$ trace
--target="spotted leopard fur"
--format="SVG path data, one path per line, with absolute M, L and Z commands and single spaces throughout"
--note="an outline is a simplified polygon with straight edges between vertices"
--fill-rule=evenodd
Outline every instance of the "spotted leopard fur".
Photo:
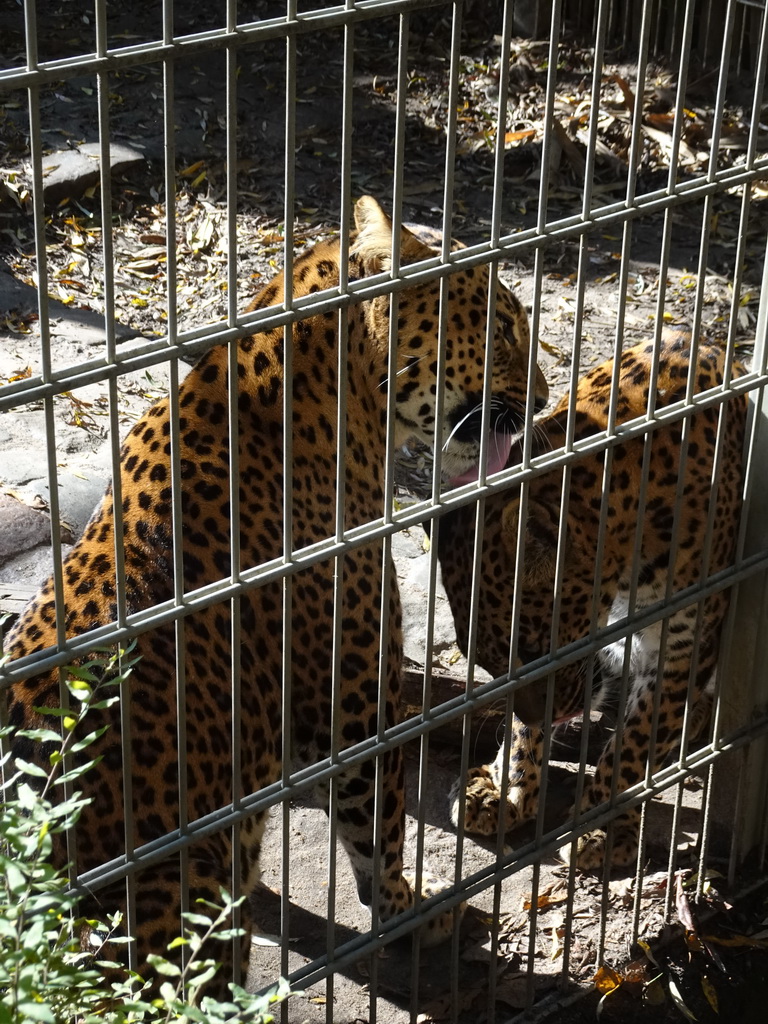
M 89 711 L 84 728 L 110 727 L 86 754 L 102 759 L 81 781 L 89 802 L 77 827 L 77 868 L 82 873 L 126 852 L 124 794 L 131 793 L 134 828 L 127 838 L 133 848 L 157 841 L 180 826 L 179 793 L 185 792 L 187 817 L 192 822 L 280 780 L 284 729 L 289 728 L 294 764 L 311 764 L 330 756 L 336 742 L 341 751 L 376 736 L 380 714 L 387 729 L 399 721 L 401 613 L 394 575 L 382 616 L 382 543 L 358 539 L 337 563 L 330 556 L 291 574 L 290 722 L 283 722 L 283 583 L 272 579 L 250 586 L 236 601 L 212 600 L 172 623 L 138 632 L 136 652 L 139 660 L 121 695 L 131 732 L 123 737 L 118 707 Z M 343 440 L 343 528 L 348 531 L 383 516 L 388 392 L 394 388 L 395 443 L 414 436 L 432 445 L 436 425 L 435 396 L 444 387 L 443 419 L 438 428 L 448 472 L 464 472 L 478 462 L 489 290 L 487 266 L 451 272 L 447 297 L 444 378 L 437 380 L 440 283 L 407 284 L 396 291 L 397 375 L 389 379 L 390 296 L 382 295 L 350 303 L 347 316 L 344 432 L 338 438 L 340 317 L 335 310 L 293 321 L 287 332 L 292 344 L 292 421 L 291 544 L 294 551 L 335 536 L 338 444 Z M 173 490 L 172 400 L 160 400 L 131 429 L 120 455 L 120 483 L 125 602 L 128 616 L 174 598 L 174 501 L 181 503 L 182 589 L 189 594 L 232 573 L 228 348 L 219 345 L 203 356 L 184 381 L 178 393 L 180 494 Z M 240 570 L 246 570 L 284 555 L 284 332 L 281 327 L 244 337 L 237 345 L 236 387 Z M 18 730 L 51 723 L 38 709 L 60 704 L 58 672 L 36 673 L 33 655 L 55 647 L 57 611 L 70 638 L 102 627 L 118 618 L 115 493 L 110 487 L 63 566 L 64 605 L 57 609 L 52 580 L 42 587 L 7 639 L 10 666 L 24 657 L 27 674 L 10 688 L 9 719 Z M 379 757 L 381 838 L 374 846 L 377 761 L 356 761 L 337 777 L 338 832 L 351 860 L 360 899 L 385 920 L 412 906 L 414 895 L 403 871 L 404 806 L 402 749 L 396 745 Z M 232 831 L 214 832 L 190 846 L 182 878 L 178 857 L 143 869 L 137 876 L 135 920 L 139 971 L 179 933 L 182 888 L 188 883 L 192 909 L 198 897 L 218 902 L 220 886 L 232 890 L 235 863 L 241 892 L 254 891 L 266 812 L 247 816 L 239 827 L 236 859 Z M 529 340 L 527 316 L 514 294 L 499 284 L 496 289 L 492 388 L 497 429 L 519 430 L 525 412 Z M 376 201 L 368 196 L 357 202 L 347 276 L 352 283 L 391 269 L 392 225 Z M 292 292 L 295 299 L 340 283 L 340 243 L 320 243 L 294 261 Z M 334 644 L 334 579 L 342 577 L 338 698 L 332 713 Z M 404 228 L 399 246 L 404 266 L 437 253 Z M 240 698 L 233 710 L 231 681 L 233 609 L 239 617 Z M 252 302 L 253 311 L 283 302 L 285 285 L 281 274 Z M 180 780 L 177 682 L 186 702 L 186 771 Z M 50 748 L 19 737 L 15 755 L 46 765 Z M 124 906 L 124 886 L 97 895 L 101 914 Z M 425 940 L 438 941 L 451 930 L 451 912 L 430 923 Z M 379 637 L 387 635 L 383 692 L 379 688 Z M 251 910 L 243 906 L 243 963 L 248 952 Z M 239 775 L 233 778 L 232 729 L 240 739 Z M 176 676 L 179 632 L 186 638 L 182 680 Z M 539 403 L 546 401 L 546 385 L 538 370 L 534 389 Z M 123 748 L 130 750 L 130 765 L 123 765 Z
M 517 487 L 486 500 L 479 586 L 477 659 L 496 678 L 508 673 L 514 587 L 522 587 L 517 650 L 523 664 L 590 635 L 593 629 L 627 617 L 636 544 L 640 559 L 634 607 L 638 613 L 664 599 L 669 585 L 673 595 L 732 564 L 740 511 L 745 402 L 739 397 L 721 408 L 724 421 L 717 472 L 715 455 L 721 406 L 702 407 L 692 415 L 684 435 L 681 421 L 662 424 L 647 436 L 632 437 L 614 446 L 609 464 L 603 451 L 581 455 L 572 464 L 565 519 L 567 529 L 561 576 L 556 584 L 563 469 L 547 471 L 532 478 L 525 508 L 525 555 L 516 583 L 515 567 L 521 500 Z M 680 741 L 686 707 L 693 708 L 689 728 L 705 714 L 708 688 L 716 671 L 720 632 L 728 604 L 728 591 L 721 590 L 655 621 L 632 635 L 629 666 L 630 688 L 623 722 L 606 746 L 583 796 L 583 810 L 599 805 L 644 779 L 649 758 L 656 767 Z M 547 688 L 545 680 L 516 690 L 508 767 L 502 747 L 493 763 L 471 769 L 463 789 L 457 785 L 451 796 L 454 822 L 464 806 L 464 828 L 486 836 L 513 828 L 537 816 Z M 725 369 L 721 347 L 701 341 L 691 366 L 691 343 L 685 334 L 665 338 L 658 355 L 655 408 L 659 411 L 684 398 L 690 372 L 695 393 L 721 386 Z M 461 646 L 467 648 L 476 510 L 466 507 L 443 517 L 439 529 L 439 556 Z M 638 852 L 638 809 L 622 811 L 614 820 L 612 850 L 606 850 L 606 832 L 595 828 L 577 842 L 576 861 L 582 869 L 632 864 Z M 651 384 L 654 345 L 642 343 L 622 353 L 618 370 L 617 424 L 646 415 Z M 586 374 L 579 382 L 574 411 L 575 441 L 584 441 L 608 426 L 614 365 L 611 360 Z M 586 663 L 578 660 L 555 671 L 552 721 L 566 720 L 583 712 Z M 565 397 L 551 414 L 537 424 L 536 448 L 542 453 L 563 446 L 570 406 Z M 619 642 L 600 652 L 605 691 L 594 695 L 592 706 L 599 706 L 623 671 L 625 643 Z M 598 547 L 600 513 L 604 495 L 608 498 L 604 544 Z M 648 460 L 648 484 L 644 504 L 640 504 L 641 478 L 645 456 Z M 501 804 L 502 782 L 507 781 L 505 806 Z M 663 663 L 658 660 L 664 632 Z

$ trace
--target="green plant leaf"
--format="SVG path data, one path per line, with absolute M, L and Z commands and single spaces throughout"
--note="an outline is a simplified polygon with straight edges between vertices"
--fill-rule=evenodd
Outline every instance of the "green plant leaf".
M 26 889 L 28 885 L 27 876 L 16 863 L 5 858 L 2 858 L 6 884 L 10 893 L 16 896 L 20 896 Z
M 70 747 L 72 753 L 77 753 L 90 745 L 103 735 L 108 729 L 110 725 L 106 725 L 95 730 L 73 744 L 71 748 Z
M 14 759 L 16 765 L 23 773 L 37 777 L 47 779 L 48 775 L 47 771 L 38 765 L 26 761 L 18 757 Z
M 229 928 L 231 929 L 217 930 L 211 934 L 211 938 L 212 938 L 218 941 L 230 941 L 236 938 L 239 938 L 245 935 L 245 930 L 241 928 Z
M 189 911 L 182 915 L 185 921 L 190 924 L 197 925 L 206 929 L 213 923 L 209 917 Z
M 102 760 L 101 755 L 83 764 L 75 767 L 59 776 L 55 781 L 55 785 L 61 785 L 67 782 L 73 781 L 79 778 L 87 772 Z
M 205 961 L 199 963 L 195 962 L 191 965 L 192 969 L 200 973 L 195 973 L 194 978 L 190 980 L 191 987 L 200 987 L 212 979 L 216 974 L 221 966 L 220 963 L 212 961 Z
M 56 1017 L 48 1005 L 42 1002 L 38 1002 L 34 1000 L 19 1001 L 17 1008 L 20 1020 L 28 1019 L 37 1021 L 46 1022 L 46 1024 L 56 1024 Z
M 46 742 L 61 743 L 61 735 L 52 729 L 42 728 L 32 729 L 19 730 L 18 735 L 39 742 Z
M 157 954 L 148 954 L 147 961 L 158 973 L 168 977 L 179 977 L 181 974 L 181 970 L 177 965 L 170 962 L 164 957 Z

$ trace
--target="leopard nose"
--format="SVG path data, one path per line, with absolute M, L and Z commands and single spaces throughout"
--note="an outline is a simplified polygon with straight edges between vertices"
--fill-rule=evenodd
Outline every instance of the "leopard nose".
M 540 367 L 537 365 L 535 370 L 534 403 L 535 412 L 541 412 L 546 406 L 549 396 L 549 388 L 545 377 Z
M 514 710 L 515 715 L 526 725 L 533 727 L 541 724 L 544 718 L 546 702 L 546 691 L 542 692 L 540 684 L 530 683 L 515 691 Z

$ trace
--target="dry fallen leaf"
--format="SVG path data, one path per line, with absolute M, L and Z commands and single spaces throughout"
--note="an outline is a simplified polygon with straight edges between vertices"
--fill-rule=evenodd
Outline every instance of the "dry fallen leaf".
M 550 885 L 539 892 L 536 904 L 538 909 L 543 909 L 567 901 L 568 897 L 568 886 L 566 880 L 560 879 Z M 531 898 L 529 897 L 524 900 L 523 907 L 524 911 L 530 911 L 532 904 Z
M 594 979 L 594 984 L 597 991 L 606 994 L 621 986 L 622 978 L 614 969 L 607 965 L 603 965 L 598 970 Z
M 696 933 L 697 928 L 690 905 L 688 898 L 683 889 L 683 879 L 681 874 L 677 874 L 676 879 L 676 889 L 675 900 L 677 913 L 680 920 L 683 925 L 689 932 Z
M 660 974 L 648 983 L 643 989 L 642 1002 L 647 1005 L 654 1006 L 662 1006 L 666 1001 L 666 994 Z
M 626 106 L 631 116 L 633 114 L 635 105 L 635 96 L 628 82 L 618 74 L 614 74 L 609 77 L 609 81 L 611 81 L 618 85 L 622 93 Z
M 705 997 L 715 1013 L 719 1013 L 719 1009 L 717 993 L 712 983 L 706 975 L 701 977 L 701 986 Z
M 507 132 L 504 137 L 505 144 L 519 141 L 523 139 L 532 138 L 536 136 L 536 129 L 525 129 L 522 130 Z
M 696 1017 L 690 1010 L 685 1003 L 677 985 L 673 977 L 668 977 L 668 985 L 670 994 L 677 1008 L 685 1018 L 691 1021 L 697 1021 Z
M 652 952 L 649 944 L 645 941 L 641 939 L 638 939 L 637 943 L 645 954 L 650 963 L 659 969 L 659 965 Z

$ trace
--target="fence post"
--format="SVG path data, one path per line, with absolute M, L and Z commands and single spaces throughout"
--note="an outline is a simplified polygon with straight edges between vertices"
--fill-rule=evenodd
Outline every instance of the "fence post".
M 734 625 L 723 674 L 719 736 L 726 737 L 768 711 L 768 572 L 757 572 L 740 583 L 735 599 Z M 732 854 L 730 869 L 732 875 L 751 852 L 757 850 L 760 857 L 764 856 L 768 807 L 768 736 L 764 732 L 746 746 L 718 760 L 715 767 L 712 812 L 714 849 L 723 853 L 726 842 Z M 768 388 L 750 392 L 748 437 L 752 443 L 748 453 L 749 499 L 746 513 L 744 555 L 768 551 Z M 755 370 L 765 372 L 768 361 L 768 247 L 764 264 L 753 364 Z

